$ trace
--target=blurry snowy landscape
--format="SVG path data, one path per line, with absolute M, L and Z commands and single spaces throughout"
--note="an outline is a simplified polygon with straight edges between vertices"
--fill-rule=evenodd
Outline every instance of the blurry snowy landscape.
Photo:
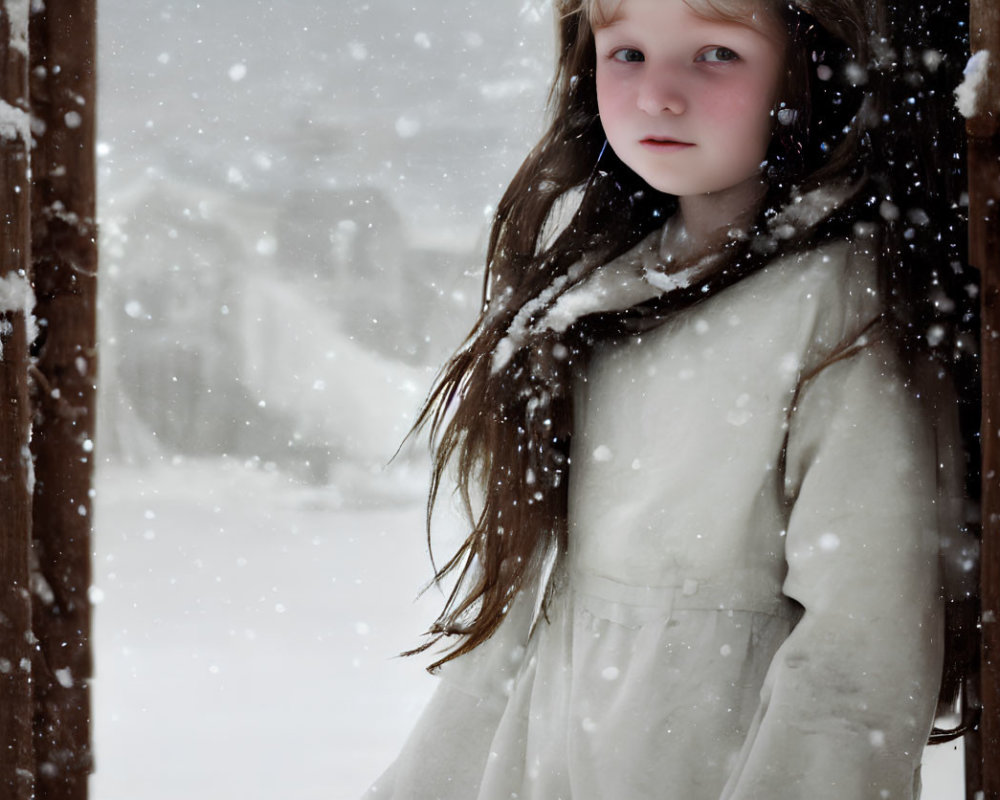
M 431 574 L 422 527 L 427 464 L 423 447 L 408 448 L 386 469 L 441 361 L 469 329 L 479 301 L 482 255 L 490 209 L 539 130 L 551 54 L 549 10 L 530 2 L 383 2 L 324 6 L 302 0 L 181 2 L 102 0 L 100 11 L 100 157 L 102 396 L 95 540 L 96 658 L 94 726 L 97 772 L 90 783 L 95 800 L 202 798 L 352 798 L 360 794 L 390 760 L 433 686 L 421 659 L 395 659 L 434 618 L 441 597 L 433 591 L 414 601 Z
M 434 590 L 415 598 L 430 576 L 423 526 L 427 465 L 423 447 L 408 448 L 387 468 L 441 360 L 458 344 L 476 314 L 487 220 L 503 188 L 538 134 L 551 60 L 552 18 L 544 0 L 390 0 L 323 5 L 299 0 L 101 1 L 100 16 L 101 405 L 94 572 L 96 675 L 94 685 L 95 800 L 354 798 L 393 757 L 433 686 L 420 659 L 395 659 L 431 621 L 441 601 Z M 959 799 L 959 763 L 951 746 L 934 750 L 924 800 Z M 462 533 L 456 521 L 444 517 L 441 552 Z

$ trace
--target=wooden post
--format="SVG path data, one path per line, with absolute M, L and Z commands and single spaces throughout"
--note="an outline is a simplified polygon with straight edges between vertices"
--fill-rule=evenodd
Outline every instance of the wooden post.
M 28 319 L 31 305 L 30 270 L 29 181 L 30 136 L 28 123 L 27 54 L 28 0 L 17 0 L 0 5 L 0 205 L 0 349 L 0 552 L 0 795 L 11 800 L 29 800 L 33 793 L 31 659 L 33 648 L 29 586 L 29 558 L 31 527 L 31 466 L 28 450 L 30 415 L 28 388 Z
M 967 764 L 969 796 L 992 800 L 1000 800 L 1000 437 L 1000 266 L 1000 7 L 995 0 L 971 0 L 970 9 L 971 52 L 990 51 L 986 84 L 980 87 L 975 115 L 967 120 L 968 145 L 970 262 L 980 270 L 982 313 L 981 365 L 983 390 L 981 434 L 982 452 L 982 501 L 981 602 L 982 644 L 980 670 L 980 691 L 982 715 L 978 737 L 969 742 L 968 753 L 975 762 Z M 979 786 L 975 785 L 977 768 L 980 773 Z
M 32 252 L 39 332 L 35 378 L 35 426 L 31 445 L 36 471 L 33 512 L 33 551 L 36 569 L 33 602 L 34 628 L 39 644 L 35 666 L 34 750 L 38 800 L 85 800 L 91 770 L 89 681 L 92 668 L 88 591 L 91 581 L 90 557 L 96 358 L 95 97 L 96 0 L 48 0 L 33 4 L 30 22 L 30 94 L 36 141 L 32 162 Z

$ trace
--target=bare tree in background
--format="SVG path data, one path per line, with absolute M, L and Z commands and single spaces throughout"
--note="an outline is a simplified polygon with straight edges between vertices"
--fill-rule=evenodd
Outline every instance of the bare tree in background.
M 0 217 L 5 241 L 0 256 L 0 397 L 0 587 L 0 794 L 11 800 L 83 800 L 91 768 L 89 682 L 91 674 L 89 586 L 96 350 L 95 132 L 95 0 L 48 0 L 44 3 L 8 0 L 0 8 L 0 60 L 3 70 L 0 116 Z M 33 303 L 38 334 L 31 343 L 29 331 Z

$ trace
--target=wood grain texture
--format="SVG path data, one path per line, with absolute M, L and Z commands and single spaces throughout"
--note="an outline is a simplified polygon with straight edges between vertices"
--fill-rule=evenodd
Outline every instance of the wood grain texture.
M 983 708 L 978 740 L 972 748 L 981 769 L 977 787 L 984 800 L 1000 800 L 1000 438 L 1000 265 L 1000 5 L 994 0 L 972 0 L 970 7 L 971 52 L 990 51 L 990 62 L 985 85 L 980 91 L 976 115 L 968 120 L 969 212 L 970 262 L 981 271 L 982 318 L 981 361 L 983 390 L 981 434 L 983 466 L 982 471 L 981 631 L 980 694 Z
M 32 698 L 30 673 L 32 644 L 29 586 L 29 559 L 31 528 L 30 460 L 27 456 L 30 426 L 28 386 L 28 343 L 25 312 L 11 309 L 0 312 L 0 542 L 0 796 L 14 800 L 29 800 L 33 791 L 33 759 L 31 749 Z M 16 282 L 27 281 L 30 268 L 29 197 L 29 142 L 25 141 L 23 124 L 10 125 L 0 137 L 0 235 L 4 244 L 0 251 L 0 279 Z M 0 100 L 18 111 L 27 111 L 27 64 L 24 51 L 25 31 L 7 13 L 15 4 L 4 4 L 0 9 Z
M 33 596 L 34 629 L 39 641 L 34 670 L 34 750 L 37 767 L 36 789 L 38 800 L 84 800 L 93 763 L 90 741 L 91 611 L 87 593 L 91 582 L 91 491 L 93 471 L 97 357 L 96 336 L 95 116 L 96 0 L 49 0 L 33 8 L 30 23 L 30 94 L 33 117 L 40 121 L 32 165 L 32 257 L 40 335 L 37 343 L 34 398 L 35 426 L 31 445 L 36 471 L 33 512 L 33 552 L 37 583 L 44 589 Z

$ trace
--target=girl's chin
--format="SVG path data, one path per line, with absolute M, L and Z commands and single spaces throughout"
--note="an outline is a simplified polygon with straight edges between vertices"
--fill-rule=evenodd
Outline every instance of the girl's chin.
M 654 189 L 660 192 L 676 196 L 681 198 L 688 197 L 706 195 L 719 190 L 718 184 L 701 184 L 697 182 L 681 181 L 666 179 L 656 176 L 645 176 L 639 173 L 645 182 Z
M 728 188 L 728 181 L 718 175 L 706 175 L 692 174 L 692 170 L 665 169 L 664 165 L 651 165 L 647 163 L 637 162 L 629 167 L 651 187 L 657 191 L 681 197 L 699 195 L 722 190 Z
M 709 197 L 714 195 L 721 198 L 728 195 L 746 193 L 756 196 L 764 185 L 764 179 L 759 170 L 734 183 L 724 179 L 709 180 L 681 179 L 676 176 L 667 176 L 648 171 L 644 174 L 637 170 L 637 174 L 652 188 L 663 193 L 674 195 L 680 198 Z

